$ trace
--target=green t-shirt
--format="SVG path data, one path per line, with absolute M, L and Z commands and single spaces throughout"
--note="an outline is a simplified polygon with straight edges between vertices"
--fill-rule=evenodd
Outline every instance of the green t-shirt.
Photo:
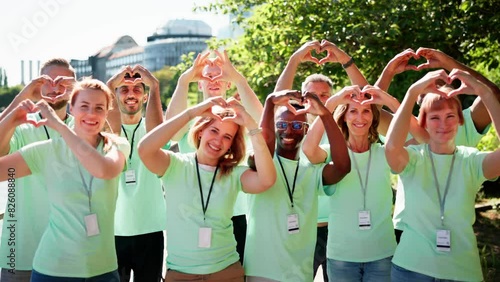
M 131 236 L 161 231 L 166 229 L 166 209 L 162 186 L 161 179 L 147 169 L 139 157 L 137 151 L 137 146 L 142 137 L 146 134 L 146 123 L 144 117 L 139 124 L 123 125 L 121 136 L 127 138 L 130 143 L 135 147 L 131 149 L 132 155 L 127 155 L 127 170 L 122 173 L 119 180 L 118 196 L 116 205 L 115 218 L 115 235 L 122 236 Z M 135 184 L 126 184 L 126 176 L 132 169 L 135 176 Z
M 5 208 L 0 248 L 0 267 L 5 269 L 28 270 L 32 270 L 33 258 L 43 233 L 48 224 L 49 212 L 49 202 L 44 181 L 39 175 L 31 175 L 26 177 L 15 179 L 15 190 L 9 193 Z M 32 143 L 59 137 L 59 133 L 51 128 L 46 126 L 39 127 L 37 128 L 30 124 L 22 124 L 16 128 L 10 142 L 10 153 L 13 153 L 25 146 Z M 72 127 L 74 122 L 73 116 L 69 115 L 65 122 L 68 126 Z M 29 119 L 42 120 L 38 114 L 30 114 Z
M 113 225 L 118 183 L 118 177 L 108 180 L 94 178 L 92 182 L 90 175 L 77 159 L 65 142 L 63 138 L 59 138 L 28 145 L 19 150 L 30 169 L 33 175 L 38 175 L 47 190 L 50 204 L 49 223 L 42 237 L 33 261 L 33 268 L 39 272 L 48 275 L 55 276 L 88 278 L 115 270 L 117 266 Z M 85 217 L 95 213 L 97 217 L 100 234 L 88 237 L 86 229 Z M 110 150 L 121 150 L 126 157 L 131 149 L 126 140 L 120 140 L 121 143 L 112 146 Z M 101 142 L 96 150 L 102 153 L 103 142 Z
M 196 167 L 195 154 L 191 153 L 186 154 L 169 152 L 170 156 L 170 164 L 166 172 L 161 178 L 165 188 L 167 213 L 167 255 L 166 264 L 168 269 L 191 274 L 210 274 L 223 269 L 239 260 L 239 256 L 236 250 L 236 243 L 233 233 L 233 228 L 231 218 L 233 214 L 233 209 L 238 192 L 242 190 L 240 178 L 242 174 L 249 167 L 241 166 L 236 166 L 230 174 L 221 178 L 216 177 L 204 219 Z M 200 165 L 199 169 L 204 200 L 206 206 L 211 183 L 214 173 L 210 167 Z M 198 235 L 201 227 L 208 227 L 212 229 L 211 240 L 211 248 L 198 248 Z
M 386 160 L 384 147 L 378 143 L 372 143 L 371 148 L 371 159 L 366 190 L 366 206 L 363 210 L 363 193 L 353 157 L 355 157 L 363 183 L 365 183 L 368 167 L 369 151 L 361 153 L 355 153 L 349 150 L 349 154 L 351 158 L 351 172 L 344 177 L 341 181 L 333 185 L 334 192 L 330 198 L 330 214 L 328 226 L 327 258 L 351 262 L 368 262 L 378 260 L 392 256 L 396 247 L 395 236 L 391 220 L 392 206 L 392 194 L 390 178 L 390 169 Z M 358 220 L 358 213 L 364 210 L 370 211 L 371 228 L 366 230 L 360 230 Z
M 304 158 L 300 159 L 296 180 L 295 190 L 293 194 L 294 207 L 292 208 L 285 179 L 276 155 L 274 155 L 274 162 L 277 172 L 277 181 L 268 191 L 258 194 L 249 194 L 249 218 L 245 250 L 244 267 L 246 276 L 257 276 L 280 281 L 313 281 L 313 261 L 316 241 L 318 190 L 322 190 L 322 172 L 325 164 L 312 165 Z M 291 190 L 298 161 L 280 158 Z M 294 234 L 288 232 L 287 220 L 289 214 L 298 214 L 299 232 Z
M 405 228 L 392 262 L 406 269 L 440 279 L 467 281 L 482 281 L 483 279 L 476 239 L 472 226 L 475 220 L 475 196 L 482 183 L 486 180 L 483 174 L 482 164 L 487 153 L 481 152 L 474 148 L 458 146 L 452 174 L 450 178 L 449 191 L 445 199 L 444 214 L 444 228 L 441 224 L 440 206 L 431 164 L 429 156 L 429 146 L 425 145 L 410 146 L 406 148 L 409 154 L 409 161 L 400 176 L 405 189 L 406 199 L 412 199 L 405 202 Z M 446 183 L 450 169 L 453 155 L 433 155 L 440 190 L 443 198 Z M 446 229 L 451 231 L 451 252 L 436 251 L 436 233 L 437 229 Z
M 240 192 L 238 194 L 236 202 L 234 206 L 233 216 L 244 215 L 247 213 L 248 207 L 248 201 L 246 193 Z M 188 153 L 195 152 L 196 148 L 190 143 L 188 138 L 189 132 L 187 132 L 181 139 L 178 143 L 179 151 L 181 153 Z M 252 150 L 251 142 L 245 137 L 245 142 L 247 150 L 246 149 L 247 153 L 244 160 L 240 163 L 246 164 L 246 160 L 249 154 Z M 191 123 L 192 126 L 195 123 Z
M 328 222 L 329 218 L 330 211 L 329 208 L 329 197 L 324 195 L 320 195 L 318 199 L 318 223 L 323 223 Z M 321 142 L 320 140 L 320 145 L 328 145 L 329 143 L 328 138 L 325 131 L 322 137 Z
M 457 134 L 455 138 L 455 144 L 457 145 L 473 147 L 477 146 L 480 140 L 487 132 L 490 126 L 487 127 L 483 132 L 479 133 L 476 129 L 472 118 L 470 108 L 463 110 L 464 121 L 463 125 L 458 127 Z M 394 210 L 393 223 L 395 228 L 400 230 L 404 230 L 404 224 L 403 220 L 405 204 L 405 197 L 404 188 L 399 178 L 398 177 L 398 182 L 397 189 L 395 205 Z

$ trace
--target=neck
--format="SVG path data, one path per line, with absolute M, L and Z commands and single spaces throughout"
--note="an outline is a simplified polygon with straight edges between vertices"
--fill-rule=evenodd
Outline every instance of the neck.
M 65 121 L 67 117 L 68 114 L 67 113 L 66 107 L 60 109 L 55 111 L 58 117 L 63 121 Z
M 284 150 L 280 148 L 277 148 L 276 151 L 277 155 L 283 158 L 285 158 L 291 160 L 298 160 L 300 156 L 299 151 L 299 149 L 291 150 Z
M 368 136 L 362 136 L 364 137 L 350 135 L 348 140 L 347 143 L 348 147 L 354 152 L 359 153 L 365 152 L 369 150 L 370 144 L 368 138 Z
M 429 145 L 431 152 L 438 154 L 453 154 L 455 150 L 456 147 L 453 139 L 451 141 L 444 143 L 438 143 L 430 141 L 429 144 Z
M 140 110 L 138 113 L 131 115 L 122 113 L 121 115 L 121 119 L 123 124 L 138 124 L 142 117 L 142 113 Z

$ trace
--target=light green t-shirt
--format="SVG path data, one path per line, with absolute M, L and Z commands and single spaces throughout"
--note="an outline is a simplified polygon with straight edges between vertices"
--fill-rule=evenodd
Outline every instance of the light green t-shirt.
M 477 146 L 480 140 L 488 131 L 490 126 L 487 127 L 483 132 L 479 133 L 476 129 L 472 118 L 470 108 L 463 110 L 464 121 L 463 125 L 458 127 L 457 134 L 455 138 L 455 144 L 457 145 L 473 147 Z M 393 219 L 393 223 L 395 228 L 400 230 L 404 230 L 404 224 L 403 220 L 405 204 L 405 197 L 404 188 L 398 176 L 397 192 L 396 197 Z
M 117 195 L 118 177 L 108 180 L 94 178 L 92 182 L 90 175 L 80 163 L 66 144 L 63 138 L 59 138 L 28 145 L 19 150 L 34 176 L 39 174 L 43 184 L 47 188 L 50 205 L 49 223 L 42 237 L 33 261 L 33 269 L 41 273 L 52 276 L 75 277 L 87 278 L 109 272 L 117 269 L 117 264 L 113 228 L 115 205 Z M 96 213 L 100 234 L 88 237 L 86 231 L 85 216 Z M 124 155 L 128 155 L 131 146 L 124 140 L 119 140 L 124 143 L 112 146 L 110 150 L 120 150 Z M 103 142 L 101 142 L 96 150 L 102 153 Z M 79 169 L 82 171 L 83 179 L 80 174 Z M 84 180 L 88 188 L 85 188 Z
M 117 199 L 115 215 L 115 235 L 122 236 L 131 236 L 161 231 L 166 229 L 166 209 L 162 186 L 161 179 L 147 169 L 139 157 L 137 151 L 137 146 L 142 137 L 146 134 L 146 123 L 144 117 L 139 124 L 128 125 L 124 124 L 121 136 L 128 138 L 129 143 L 133 145 L 131 156 L 127 155 L 127 170 L 122 173 L 119 180 L 118 198 Z M 134 171 L 135 179 L 135 184 L 126 184 L 126 174 L 132 170 Z M 134 130 L 137 129 L 134 136 Z
M 330 211 L 329 208 L 329 197 L 324 195 L 320 195 L 318 199 L 318 223 L 323 223 L 328 222 L 329 218 Z M 325 132 L 322 137 L 321 142 L 320 140 L 320 145 L 329 145 L 328 136 L 327 138 L 326 132 Z
M 455 162 L 450 180 L 449 189 L 445 202 L 444 211 L 444 228 L 441 224 L 440 206 L 429 156 L 429 146 L 425 145 L 410 146 L 406 148 L 409 154 L 409 161 L 400 176 L 405 189 L 406 199 L 405 212 L 405 229 L 393 259 L 393 263 L 408 270 L 424 274 L 435 278 L 465 281 L 482 281 L 483 279 L 476 239 L 472 226 L 475 220 L 475 196 L 482 183 L 486 180 L 483 174 L 482 164 L 487 153 L 481 152 L 474 148 L 459 146 L 457 148 Z M 453 155 L 433 155 L 440 190 L 443 197 Z M 451 252 L 436 251 L 436 232 L 439 228 L 451 230 Z
M 216 177 L 204 219 L 196 167 L 195 154 L 191 153 L 186 154 L 169 152 L 170 156 L 170 164 L 166 172 L 161 178 L 166 190 L 167 224 L 167 256 L 166 261 L 167 269 L 172 269 L 180 272 L 192 274 L 210 274 L 223 269 L 239 260 L 239 256 L 236 250 L 236 243 L 233 233 L 232 217 L 234 204 L 238 193 L 242 189 L 240 178 L 242 174 L 249 167 L 241 166 L 236 166 L 230 174 L 221 178 Z M 206 206 L 211 183 L 214 173 L 211 168 L 200 165 L 199 169 L 204 200 Z M 199 232 L 201 227 L 208 227 L 212 229 L 211 240 L 211 246 L 207 248 L 198 247 Z
M 248 206 L 248 199 L 246 193 L 240 192 L 238 194 L 236 202 L 234 206 L 233 216 L 243 215 L 247 214 Z M 190 143 L 188 137 L 188 131 L 181 139 L 178 143 L 179 151 L 181 153 L 188 153 L 195 152 L 196 148 Z M 245 136 L 245 144 L 247 149 L 247 153 L 244 160 L 240 163 L 246 164 L 246 159 L 248 158 L 248 154 L 253 151 L 252 150 L 251 142 Z M 192 126 L 195 123 L 191 123 Z
M 330 214 L 328 226 L 327 258 L 343 261 L 354 262 L 368 262 L 378 260 L 392 256 L 396 247 L 395 236 L 391 220 L 392 206 L 392 194 L 390 178 L 390 169 L 386 160 L 384 147 L 378 143 L 372 143 L 371 148 L 371 160 L 369 169 L 368 184 L 366 188 L 366 207 L 363 209 L 363 193 L 353 157 L 355 157 L 363 183 L 365 183 L 368 167 L 369 151 L 361 153 L 354 153 L 349 148 L 349 154 L 351 158 L 351 171 L 339 182 L 333 185 L 334 191 L 330 198 Z M 371 229 L 365 230 L 360 230 L 358 220 L 359 211 L 369 210 L 371 219 Z
M 44 181 L 39 175 L 31 175 L 26 177 L 15 179 L 15 189 L 12 191 L 8 191 L 8 198 L 6 202 L 5 211 L 3 222 L 0 249 L 0 267 L 5 269 L 28 270 L 32 269 L 34 255 L 44 231 L 48 224 L 49 212 L 49 202 Z M 29 144 L 36 142 L 59 137 L 59 133 L 51 128 L 46 126 L 39 127 L 37 128 L 30 124 L 22 124 L 16 128 L 10 142 L 10 154 Z M 69 115 L 65 122 L 68 126 L 73 127 L 74 120 L 73 116 Z M 38 114 L 30 114 L 29 119 L 42 120 Z
M 285 179 L 276 155 L 274 155 L 274 162 L 277 172 L 277 181 L 268 191 L 258 194 L 249 194 L 249 218 L 245 250 L 244 267 L 246 276 L 257 276 L 280 281 L 313 281 L 313 263 L 316 240 L 318 191 L 322 189 L 322 172 L 325 164 L 313 165 L 303 158 L 300 159 L 296 180 L 295 190 L 293 194 L 294 207 L 292 208 Z M 280 158 L 291 190 L 293 188 L 293 181 L 298 161 Z M 288 232 L 287 220 L 289 214 L 298 214 L 299 232 L 294 234 Z

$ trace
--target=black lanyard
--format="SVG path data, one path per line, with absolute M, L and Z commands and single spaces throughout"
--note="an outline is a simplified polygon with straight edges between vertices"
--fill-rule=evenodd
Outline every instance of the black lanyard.
M 199 186 L 200 195 L 202 208 L 203 212 L 204 220 L 205 222 L 205 215 L 208 208 L 210 197 L 212 192 L 213 186 L 217 173 L 219 167 L 217 166 L 214 173 L 211 183 L 207 199 L 206 205 L 205 205 L 202 188 L 201 184 L 201 180 L 199 171 L 199 167 L 198 162 L 196 154 L 195 156 L 196 166 L 198 182 Z
M 129 141 L 131 144 L 131 148 L 129 156 L 129 160 L 130 162 L 133 153 L 134 147 L 134 142 L 136 130 L 138 129 L 142 121 L 142 117 L 139 122 L 133 131 L 132 138 L 131 142 L 129 139 Z M 128 136 L 126 131 L 123 125 L 122 124 L 122 128 L 127 139 L 128 141 Z
M 277 158 L 284 176 L 287 188 L 288 193 L 292 208 L 294 207 L 293 194 L 295 190 L 295 187 L 297 176 L 299 165 L 300 157 L 297 161 L 297 164 L 294 176 L 292 190 L 290 190 L 290 186 L 284 169 L 279 156 L 276 156 Z
M 47 138 L 47 140 L 50 140 L 51 138 L 48 131 L 47 127 L 44 124 L 43 127 L 45 131 Z M 66 115 L 66 119 L 65 117 L 64 123 L 66 124 L 66 120 L 69 118 L 67 113 Z M 39 111 L 39 115 L 40 119 L 44 119 L 43 118 L 40 112 Z

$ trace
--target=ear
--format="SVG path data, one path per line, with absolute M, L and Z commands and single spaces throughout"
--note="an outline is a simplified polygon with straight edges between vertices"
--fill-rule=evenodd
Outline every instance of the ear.
M 227 82 L 227 85 L 226 90 L 229 90 L 231 87 L 231 82 Z
M 148 101 L 149 95 L 149 93 L 145 93 L 143 96 L 143 104 L 144 104 Z
M 305 136 L 308 132 L 309 128 L 309 124 L 306 124 L 304 128 L 304 134 Z
M 201 81 L 198 81 L 198 90 L 201 91 L 202 91 L 202 85 Z

